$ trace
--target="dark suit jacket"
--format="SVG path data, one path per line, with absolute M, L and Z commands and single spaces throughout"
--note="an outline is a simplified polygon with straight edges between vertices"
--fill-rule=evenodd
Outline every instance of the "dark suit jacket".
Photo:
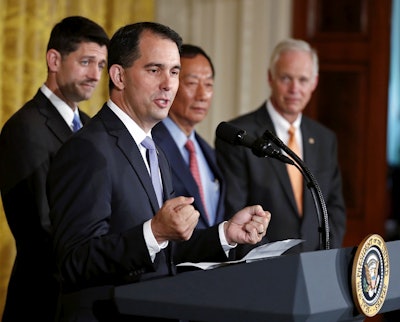
M 274 159 L 256 157 L 249 148 L 230 145 L 216 138 L 217 159 L 222 170 L 227 184 L 226 210 L 231 213 L 249 204 L 260 204 L 267 210 L 271 211 L 271 218 L 266 237 L 270 241 L 283 240 L 289 238 L 301 238 L 306 240 L 302 247 L 293 250 L 310 251 L 320 249 L 317 215 L 311 193 L 305 186 L 303 196 L 303 219 L 299 217 L 286 167 L 286 165 Z M 329 217 L 331 249 L 341 247 L 345 231 L 346 217 L 341 185 L 341 179 L 337 157 L 337 141 L 333 132 L 307 117 L 303 115 L 301 124 L 304 152 L 304 161 L 319 184 L 325 200 Z M 271 119 L 264 104 L 256 110 L 231 121 L 236 126 L 247 131 L 248 134 L 254 137 L 261 137 L 267 129 L 275 133 Z
M 15 239 L 17 253 L 9 283 L 3 321 L 16 321 L 25 319 L 26 314 L 41 321 L 54 321 L 53 317 L 58 291 L 58 283 L 55 277 L 55 267 L 52 255 L 49 237 L 50 228 L 49 211 L 45 189 L 45 184 L 49 166 L 58 148 L 71 136 L 72 131 L 56 109 L 39 89 L 36 95 L 9 119 L 3 127 L 0 138 L 0 185 L 4 210 L 11 231 Z M 85 114 L 81 112 L 81 119 L 84 124 L 90 118 Z M 40 290 L 41 296 L 34 296 Z
M 198 223 L 197 228 L 205 228 L 210 227 L 199 192 L 198 187 L 174 140 L 165 125 L 160 121 L 152 130 L 152 136 L 155 141 L 165 153 L 170 164 L 172 172 L 173 184 L 176 196 L 191 196 L 195 197 L 194 206 L 199 211 L 201 215 Z M 225 216 L 224 207 L 225 184 L 220 170 L 217 165 L 215 152 L 209 144 L 196 133 L 195 134 L 198 142 L 210 167 L 219 183 L 220 189 L 220 196 L 217 210 L 215 223 L 219 223 L 223 221 Z
M 50 213 L 54 229 L 54 244 L 57 262 L 61 271 L 66 301 L 62 309 L 63 315 L 60 319 L 67 322 L 87 315 L 89 321 L 96 321 L 96 307 L 105 308 L 99 301 L 110 299 L 113 286 L 174 274 L 175 264 L 184 261 L 220 261 L 227 258 L 220 245 L 217 226 L 196 232 L 188 242 L 175 243 L 171 242 L 167 248 L 158 253 L 154 263 L 150 260 L 143 234 L 143 223 L 151 218 L 159 208 L 150 177 L 137 145 L 123 123 L 105 104 L 96 117 L 60 149 L 51 167 L 48 180 Z M 174 196 L 171 174 L 165 155 L 159 150 L 159 162 L 164 191 L 164 200 Z M 100 313 L 105 317 L 110 311 Z M 74 291 L 78 293 L 66 294 Z M 111 321 L 117 320 L 114 316 Z

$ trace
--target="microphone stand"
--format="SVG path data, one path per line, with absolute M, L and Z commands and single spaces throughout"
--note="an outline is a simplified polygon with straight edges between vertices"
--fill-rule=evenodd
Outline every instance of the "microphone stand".
M 317 182 L 315 178 L 309 169 L 303 161 L 288 147 L 274 134 L 270 131 L 266 130 L 262 137 L 264 140 L 271 141 L 276 145 L 287 153 L 295 162 L 290 164 L 294 165 L 300 171 L 307 182 L 307 186 L 311 192 L 316 210 L 318 218 L 319 225 L 320 243 L 320 249 L 324 249 L 326 250 L 330 249 L 329 227 L 329 223 L 327 210 L 323 195 Z

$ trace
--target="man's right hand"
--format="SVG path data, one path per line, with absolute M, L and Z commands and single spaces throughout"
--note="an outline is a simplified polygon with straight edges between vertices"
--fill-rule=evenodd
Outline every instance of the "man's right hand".
M 173 240 L 189 240 L 198 222 L 200 214 L 192 205 L 194 198 L 192 197 L 177 197 L 166 201 L 153 218 L 151 222 L 151 229 L 158 243 Z

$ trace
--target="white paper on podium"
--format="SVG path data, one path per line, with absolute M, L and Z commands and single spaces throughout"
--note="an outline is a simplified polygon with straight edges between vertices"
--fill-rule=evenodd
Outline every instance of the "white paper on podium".
M 177 266 L 190 266 L 199 268 L 205 270 L 213 269 L 218 267 L 244 262 L 250 262 L 267 258 L 272 257 L 279 256 L 286 251 L 291 248 L 305 241 L 301 239 L 285 239 L 287 240 L 273 242 L 261 245 L 251 250 L 246 256 L 239 260 L 223 262 L 201 262 L 197 263 L 187 262 L 177 264 Z

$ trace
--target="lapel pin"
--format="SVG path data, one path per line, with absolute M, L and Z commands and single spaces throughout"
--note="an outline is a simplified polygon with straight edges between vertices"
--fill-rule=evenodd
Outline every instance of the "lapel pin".
M 308 140 L 309 144 L 314 144 L 315 142 L 314 138 L 310 137 Z

